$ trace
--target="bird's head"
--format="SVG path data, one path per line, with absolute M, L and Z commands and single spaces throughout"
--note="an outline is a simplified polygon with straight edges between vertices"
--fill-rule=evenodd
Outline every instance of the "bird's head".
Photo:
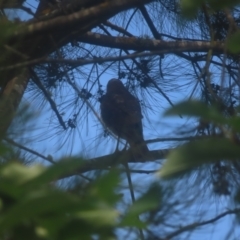
M 125 89 L 124 85 L 123 84 L 119 79 L 113 79 L 109 80 L 109 81 L 107 85 L 107 92 L 113 92 L 111 93 L 115 92 L 119 92 L 119 90 L 124 89 Z

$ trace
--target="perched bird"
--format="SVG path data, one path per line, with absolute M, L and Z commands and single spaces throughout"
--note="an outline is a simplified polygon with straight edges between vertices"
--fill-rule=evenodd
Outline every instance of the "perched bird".
M 102 96 L 100 100 L 101 104 L 101 116 L 103 121 L 108 128 L 115 134 L 119 137 L 126 140 L 129 144 L 134 157 L 140 157 L 148 152 L 148 149 L 143 137 L 142 120 L 141 108 L 138 99 L 135 97 L 126 89 L 121 81 L 117 79 L 111 79 L 107 85 L 107 90 L 106 94 Z
M 49 14 L 49 13 L 58 7 L 58 4 L 62 1 L 58 0 L 40 0 L 39 4 L 35 13 L 35 16 L 38 17 L 40 16 Z

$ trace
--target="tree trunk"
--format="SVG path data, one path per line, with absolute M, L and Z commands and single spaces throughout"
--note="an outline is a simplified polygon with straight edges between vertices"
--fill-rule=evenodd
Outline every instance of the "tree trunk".
M 28 69 L 25 68 L 20 71 L 16 72 L 15 76 L 8 80 L 6 85 L 2 90 L 2 92 L 0 98 L 0 139 L 2 139 L 6 133 L 13 119 L 20 102 L 24 93 L 25 89 L 26 89 L 29 78 L 29 74 Z

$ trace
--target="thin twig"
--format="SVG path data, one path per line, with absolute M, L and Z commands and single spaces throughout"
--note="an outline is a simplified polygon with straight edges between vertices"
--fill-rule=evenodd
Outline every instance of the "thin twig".
M 48 92 L 43 85 L 34 71 L 31 68 L 30 72 L 31 70 L 32 78 L 33 82 L 38 86 L 41 91 L 42 89 L 42 91 L 44 95 L 48 101 L 52 109 L 55 113 L 58 119 L 60 124 L 63 128 L 65 130 L 67 129 L 66 125 L 61 116 L 57 108 L 56 104 L 52 99 Z
M 36 151 L 26 147 L 16 142 L 9 138 L 5 137 L 4 140 L 12 145 L 17 147 L 21 149 L 31 153 L 35 155 L 44 159 L 53 164 L 55 164 L 55 162 L 50 158 L 52 157 L 47 157 L 41 154 Z
M 134 35 L 133 35 L 123 28 L 118 26 L 114 24 L 109 21 L 107 21 L 103 23 L 105 25 L 113 29 L 114 30 L 119 32 L 125 35 L 130 37 L 134 37 Z
M 236 208 L 236 209 L 226 211 L 211 219 L 204 221 L 200 222 L 196 222 L 185 226 L 180 228 L 180 229 L 166 236 L 164 239 L 167 240 L 171 239 L 176 236 L 184 232 L 195 229 L 195 228 L 206 225 L 212 223 L 213 223 L 222 218 L 230 214 L 236 214 L 240 212 L 240 208 Z

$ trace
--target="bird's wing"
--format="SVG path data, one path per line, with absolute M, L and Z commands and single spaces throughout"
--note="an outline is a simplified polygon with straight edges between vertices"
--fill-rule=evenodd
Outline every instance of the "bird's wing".
M 127 94 L 114 94 L 112 98 L 113 100 L 112 104 L 120 111 L 123 116 L 123 117 L 129 124 L 131 123 L 135 123 L 141 121 L 142 116 L 141 112 L 141 108 L 138 100 L 133 96 L 127 92 Z

